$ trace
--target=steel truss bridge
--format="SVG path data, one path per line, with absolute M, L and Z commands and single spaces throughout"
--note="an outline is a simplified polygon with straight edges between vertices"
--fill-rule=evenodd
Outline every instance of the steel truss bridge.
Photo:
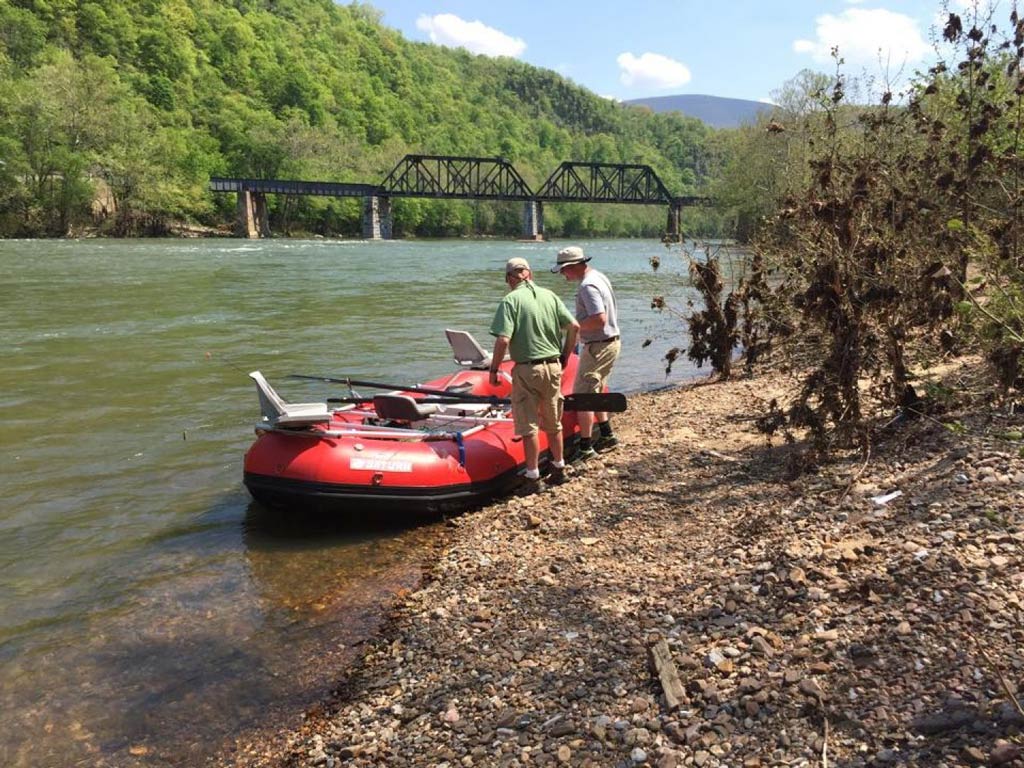
M 266 194 L 358 197 L 364 200 L 363 233 L 366 238 L 390 238 L 390 200 L 400 197 L 524 202 L 524 236 L 530 239 L 543 238 L 543 204 L 568 202 L 667 205 L 669 209 L 666 236 L 679 238 L 679 215 L 684 206 L 712 205 L 710 198 L 694 196 L 672 196 L 653 169 L 646 165 L 579 162 L 563 162 L 535 193 L 514 167 L 506 159 L 433 155 L 406 155 L 379 185 L 352 183 L 231 178 L 211 177 L 210 188 L 213 192 L 238 194 L 238 234 L 247 237 L 269 236 L 265 198 Z

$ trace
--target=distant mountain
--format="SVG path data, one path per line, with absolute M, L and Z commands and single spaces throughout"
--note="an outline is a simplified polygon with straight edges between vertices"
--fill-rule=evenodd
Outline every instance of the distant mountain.
M 678 111 L 688 116 L 697 118 L 713 128 L 733 128 L 756 121 L 759 112 L 771 109 L 771 105 L 762 102 L 705 95 L 691 95 L 687 94 L 629 100 L 624 104 L 648 107 L 656 113 Z

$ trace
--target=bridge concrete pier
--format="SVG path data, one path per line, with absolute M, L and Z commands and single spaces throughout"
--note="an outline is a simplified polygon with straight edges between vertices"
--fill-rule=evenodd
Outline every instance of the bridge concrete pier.
M 391 199 L 386 196 L 369 196 L 363 198 L 362 232 L 363 238 L 369 240 L 386 239 L 392 239 L 393 222 L 392 215 Z
M 523 239 L 527 240 L 544 241 L 543 203 L 540 201 L 528 201 L 524 204 L 523 223 Z
M 260 237 L 265 238 L 271 237 L 271 232 L 269 224 L 269 217 L 267 205 L 266 194 L 259 192 L 252 192 L 252 198 L 255 210 L 256 224 Z
M 680 242 L 681 238 L 681 219 L 682 205 L 674 203 L 669 207 L 666 227 L 666 231 L 663 237 L 663 242 Z
M 244 189 L 240 189 L 237 194 L 236 211 L 236 236 L 249 239 L 256 239 L 270 236 L 269 219 L 265 194 Z
M 249 239 L 255 239 L 259 237 L 259 233 L 255 221 L 255 215 L 252 198 L 252 193 L 247 190 L 239 190 L 237 194 L 236 209 L 236 225 L 235 229 L 236 236 Z

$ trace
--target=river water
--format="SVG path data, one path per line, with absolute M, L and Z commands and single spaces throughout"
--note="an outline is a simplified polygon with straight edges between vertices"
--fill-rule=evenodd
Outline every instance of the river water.
M 389 594 L 418 586 L 438 523 L 412 528 L 359 528 L 322 520 L 283 520 L 252 503 L 241 483 L 241 464 L 259 410 L 248 370 L 260 369 L 288 400 L 313 399 L 331 394 L 325 385 L 286 379 L 289 373 L 343 375 L 402 383 L 430 378 L 452 370 L 444 327 L 468 330 L 490 349 L 487 325 L 504 288 L 502 266 L 509 256 L 526 256 L 536 268 L 539 283 L 557 290 L 572 308 L 573 286 L 545 270 L 560 245 L 490 241 L 390 242 L 185 240 L 95 241 L 0 241 L 0 341 L 4 363 L 0 371 L 0 766 L 194 765 L 249 730 L 281 722 L 328 691 L 363 639 L 374 632 Z M 683 311 L 687 297 L 682 259 L 654 241 L 580 242 L 616 286 L 623 326 L 623 351 L 612 386 L 627 392 L 674 382 L 694 373 L 682 360 L 666 378 L 662 357 L 668 348 L 686 343 L 680 319 L 649 307 L 656 294 Z M 650 267 L 652 256 L 663 262 L 657 274 Z

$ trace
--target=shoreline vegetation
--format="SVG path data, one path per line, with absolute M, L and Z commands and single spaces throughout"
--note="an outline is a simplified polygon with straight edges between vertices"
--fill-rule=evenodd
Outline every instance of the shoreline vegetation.
M 167 225 L 166 233 L 150 235 L 134 235 L 123 238 L 97 228 L 87 228 L 75 231 L 62 238 L 23 238 L 31 239 L 78 240 L 101 239 L 134 239 L 141 240 L 161 238 L 178 239 L 226 239 L 247 240 L 234 234 L 233 228 L 225 226 L 208 226 L 178 222 Z M 480 240 L 531 243 L 543 243 L 568 239 L 564 236 L 552 237 L 545 236 L 541 239 L 526 239 L 496 234 L 478 233 L 439 237 L 408 233 L 395 240 L 410 241 L 461 240 Z M 259 238 L 253 241 L 266 240 L 334 240 L 348 242 L 366 240 L 358 235 L 325 235 L 309 232 L 295 232 L 290 234 L 272 235 L 267 238 Z M 608 235 L 594 235 L 577 238 L 589 241 L 614 240 L 649 240 L 659 242 L 658 238 L 641 235 L 630 236 Z M 729 238 L 717 238 L 712 241 L 701 241 L 702 244 L 710 242 L 717 248 L 740 247 L 744 245 Z
M 630 410 L 615 422 L 623 444 L 540 498 L 506 500 L 449 521 L 431 576 L 419 591 L 395 595 L 388 631 L 367 645 L 355 665 L 341 674 L 336 692 L 279 731 L 248 735 L 218 757 L 218 764 L 237 766 L 745 766 L 1020 765 L 1024 676 L 1022 587 L 1024 583 L 1024 465 L 1021 414 L 993 414 L 968 401 L 942 418 L 962 425 L 957 431 L 927 417 L 892 425 L 866 461 L 859 452 L 847 452 L 819 471 L 786 480 L 786 457 L 799 446 L 769 444 L 754 424 L 770 398 L 783 398 L 799 384 L 789 376 L 772 373 L 631 396 Z M 978 359 L 964 357 L 933 373 L 944 382 L 970 390 L 982 375 Z
M 368 184 L 380 182 L 408 153 L 507 158 L 535 190 L 564 160 L 648 164 L 674 195 L 700 194 L 715 172 L 721 153 L 713 130 L 696 118 L 620 104 L 592 93 L 554 72 L 509 59 L 413 42 L 381 23 L 382 13 L 368 4 L 310 0 L 269 3 L 184 0 L 173 7 L 111 0 L 101 3 L 0 3 L 0 196 L 0 236 L 61 236 L 94 225 L 118 237 L 166 231 L 173 221 L 217 228 L 234 220 L 235 198 L 210 192 L 210 177 L 324 180 Z M 522 204 L 409 198 L 393 201 L 395 234 L 444 237 L 483 233 L 512 236 L 522 231 Z M 665 210 L 569 203 L 546 210 L 547 231 L 567 236 L 660 236 L 665 224 Z M 270 195 L 267 200 L 271 231 L 356 236 L 362 231 L 361 199 Z M 728 217 L 709 211 L 699 215 L 706 236 L 729 231 Z

